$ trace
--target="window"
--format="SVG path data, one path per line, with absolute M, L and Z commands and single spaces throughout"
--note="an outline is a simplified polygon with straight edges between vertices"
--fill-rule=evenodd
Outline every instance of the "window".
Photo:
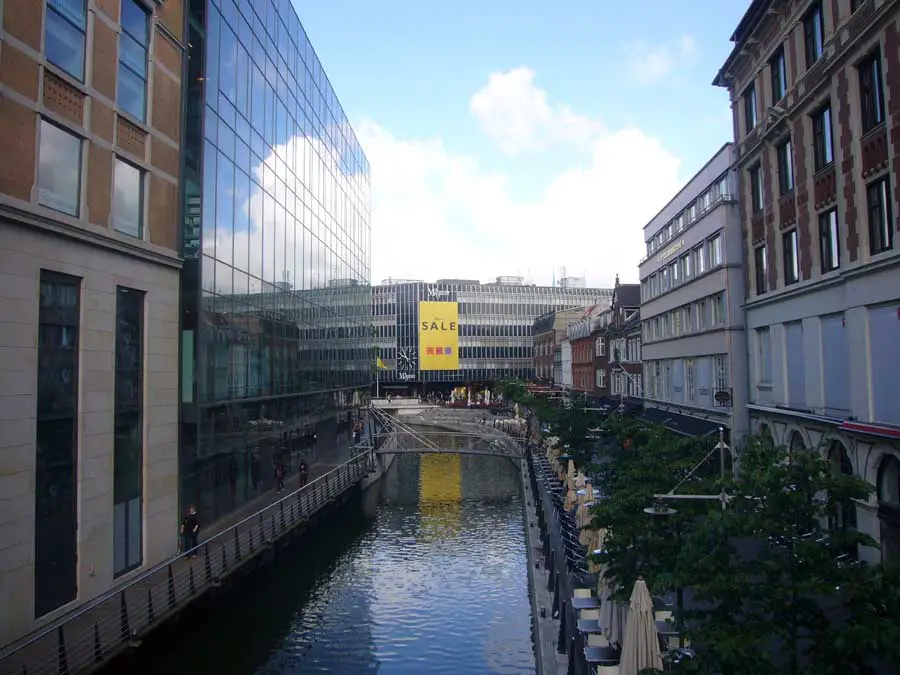
M 118 287 L 116 298 L 114 425 L 114 521 L 113 525 L 114 551 L 114 574 L 119 575 L 140 566 L 142 559 L 142 544 L 143 420 L 142 416 L 144 295 L 141 291 Z
M 759 295 L 766 293 L 768 290 L 767 253 L 765 244 L 754 249 L 754 255 L 755 278 L 756 290 L 756 294 Z
M 724 258 L 722 248 L 722 239 L 721 235 L 716 235 L 708 240 L 707 244 L 708 248 L 709 264 L 710 269 L 714 268 L 722 264 Z
M 772 369 L 771 358 L 771 340 L 770 331 L 768 327 L 756 329 L 757 347 L 757 372 L 759 384 L 767 384 L 771 383 L 771 373 Z
M 670 270 L 670 276 L 673 287 L 682 284 L 681 271 L 679 264 L 678 266 L 677 261 L 669 266 Z
M 891 195 L 887 176 L 867 186 L 867 199 L 869 234 L 870 253 L 874 255 L 891 249 L 893 236 L 892 225 Z
M 821 255 L 821 271 L 824 273 L 838 268 L 840 264 L 840 246 L 837 211 L 836 208 L 819 215 L 820 257 Z
M 715 355 L 713 358 L 713 385 L 714 391 L 713 402 L 715 406 L 728 407 L 732 404 L 729 396 L 726 402 L 720 402 L 716 400 L 715 394 L 719 392 L 725 392 L 730 394 L 728 366 L 726 355 Z
M 37 382 L 34 547 L 34 592 L 35 616 L 40 617 L 75 599 L 77 595 L 78 454 L 77 449 L 79 406 L 78 402 L 80 287 L 80 279 L 42 270 L 40 278 L 37 352 Z
M 753 166 L 749 171 L 751 196 L 751 206 L 753 214 L 757 214 L 762 212 L 764 207 L 764 198 L 762 172 L 761 165 Z
M 833 148 L 832 123 L 830 105 L 826 105 L 812 116 L 815 170 L 819 171 L 833 161 Z
M 595 369 L 595 380 L 596 388 L 601 389 L 605 388 L 605 369 Z
M 779 192 L 781 196 L 787 195 L 794 190 L 794 175 L 792 145 L 790 138 L 777 147 L 777 152 L 779 187 Z
M 731 193 L 728 176 L 726 175 L 719 179 L 716 187 L 717 195 L 717 199 L 727 199 L 731 197 Z
M 783 250 L 784 272 L 784 278 L 785 286 L 799 282 L 799 257 L 798 234 L 796 228 L 786 233 L 782 236 Z
M 81 169 L 82 165 L 81 150 L 82 143 L 80 138 L 43 119 L 40 124 L 38 185 L 39 191 L 39 203 L 44 206 L 76 217 L 79 215 L 81 184 Z
M 703 274 L 706 270 L 706 263 L 703 252 L 703 246 L 698 246 L 691 251 L 691 254 L 693 266 L 697 275 Z
M 719 293 L 711 298 L 712 326 L 727 324 L 726 317 L 725 298 L 724 293 Z
M 112 222 L 115 230 L 141 239 L 143 235 L 143 171 L 116 157 L 114 171 L 114 188 L 112 208 Z
M 682 256 L 682 260 L 684 271 L 684 275 L 685 279 L 689 278 L 693 275 L 693 271 L 691 261 L 691 256 L 689 255 Z
M 745 125 L 745 133 L 748 134 L 754 129 L 757 123 L 757 101 L 755 84 L 751 83 L 744 92 L 743 97 Z
M 884 121 L 884 100 L 880 59 L 880 53 L 875 53 L 860 65 L 859 70 L 860 95 L 861 101 L 862 133 L 867 133 L 879 125 Z
M 605 337 L 597 337 L 595 343 L 595 354 L 597 357 L 601 357 L 605 355 Z
M 86 18 L 86 0 L 48 0 L 47 5 L 45 33 L 45 53 L 47 60 L 79 81 L 84 81 Z
M 695 378 L 694 363 L 694 359 L 686 359 L 684 363 L 685 383 L 685 401 L 692 404 L 695 400 L 696 388 Z
M 143 121 L 146 115 L 147 61 L 149 35 L 149 15 L 136 0 L 121 0 L 121 19 L 122 31 L 119 44 L 117 103 L 120 108 L 137 119 Z
M 811 68 L 823 55 L 824 47 L 824 22 L 821 4 L 818 2 L 812 6 L 803 19 L 805 59 L 807 69 Z
M 772 101 L 773 105 L 778 103 L 786 94 L 787 88 L 787 83 L 786 64 L 784 48 L 780 47 L 770 61 L 770 69 L 772 92 Z

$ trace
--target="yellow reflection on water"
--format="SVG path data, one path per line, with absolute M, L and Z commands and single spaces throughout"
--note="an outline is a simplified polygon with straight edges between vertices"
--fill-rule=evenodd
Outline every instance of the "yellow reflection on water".
M 419 493 L 421 538 L 426 541 L 432 541 L 455 534 L 459 530 L 462 504 L 461 456 L 457 454 L 443 453 L 420 454 L 419 481 Z

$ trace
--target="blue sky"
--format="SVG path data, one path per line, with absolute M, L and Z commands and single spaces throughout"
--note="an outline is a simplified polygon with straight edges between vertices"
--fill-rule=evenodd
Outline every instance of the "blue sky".
M 651 0 L 621 4 L 574 0 L 555 6 L 545 2 L 500 0 L 426 3 L 398 0 L 382 3 L 342 0 L 321 3 L 292 1 L 371 162 L 373 177 L 373 281 L 386 277 L 434 278 L 448 276 L 487 279 L 500 274 L 522 274 L 538 284 L 550 281 L 554 266 L 566 265 L 570 275 L 586 274 L 590 283 L 607 285 L 618 272 L 624 280 L 636 280 L 643 226 L 733 133 L 726 92 L 709 84 L 730 50 L 729 38 L 749 3 L 745 0 L 702 2 Z

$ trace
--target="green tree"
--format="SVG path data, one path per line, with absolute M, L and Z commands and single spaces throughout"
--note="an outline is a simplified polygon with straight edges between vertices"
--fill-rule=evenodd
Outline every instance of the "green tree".
M 712 445 L 707 441 L 678 436 L 659 426 L 641 423 L 630 417 L 617 415 L 609 418 L 602 427 L 598 462 L 588 469 L 604 497 L 593 509 L 591 528 L 607 530 L 603 554 L 599 557 L 607 566 L 606 576 L 617 588 L 619 599 L 626 600 L 637 577 L 642 575 L 655 593 L 677 589 L 672 572 L 682 536 L 691 529 L 696 518 L 708 506 L 700 502 L 686 502 L 674 514 L 667 516 L 648 515 L 644 510 L 654 504 L 654 495 L 667 492 L 690 474 L 682 490 L 702 493 L 711 489 L 710 480 L 702 478 L 710 471 L 708 459 Z
M 706 608 L 687 612 L 687 635 L 700 647 L 698 654 L 712 670 L 728 675 L 749 675 L 781 671 L 793 675 L 808 672 L 863 673 L 856 653 L 851 658 L 835 653 L 823 670 L 807 670 L 816 649 L 834 638 L 834 613 L 827 608 L 845 604 L 838 590 L 848 584 L 862 591 L 867 585 L 857 582 L 861 571 L 835 561 L 840 552 L 859 545 L 876 545 L 871 538 L 853 530 L 828 532 L 825 524 L 835 505 L 868 497 L 872 487 L 859 478 L 835 473 L 829 462 L 814 450 L 788 452 L 760 439 L 751 439 L 742 451 L 740 480 L 729 480 L 730 502 L 727 509 L 714 511 L 691 528 L 677 557 L 675 581 L 692 589 L 694 598 Z

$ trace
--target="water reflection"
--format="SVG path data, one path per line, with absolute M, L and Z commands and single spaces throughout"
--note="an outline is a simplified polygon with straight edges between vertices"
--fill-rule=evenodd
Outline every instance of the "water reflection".
M 380 500 L 372 515 L 364 519 L 361 506 L 317 540 L 302 544 L 255 580 L 252 588 L 235 596 L 242 606 L 217 614 L 153 664 L 152 672 L 184 673 L 211 672 L 243 674 L 331 674 L 377 673 L 395 675 L 534 674 L 523 513 L 516 466 L 509 459 L 478 456 L 400 455 L 379 487 Z

